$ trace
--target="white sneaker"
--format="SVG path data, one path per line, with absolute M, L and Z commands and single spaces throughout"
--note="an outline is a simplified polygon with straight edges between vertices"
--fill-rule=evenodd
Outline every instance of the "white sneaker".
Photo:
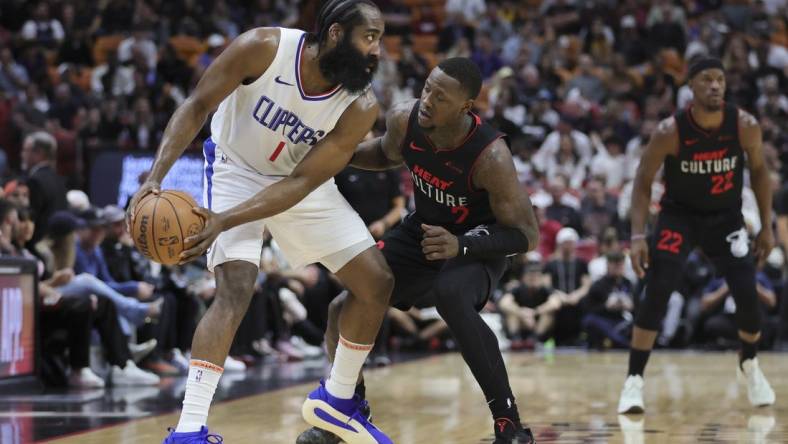
M 323 356 L 323 349 L 319 347 L 309 344 L 299 336 L 294 336 L 290 338 L 291 344 L 301 351 L 306 359 L 319 358 Z
M 246 365 L 244 362 L 235 359 L 229 356 L 227 356 L 223 366 L 225 372 L 242 372 L 246 370 Z
M 623 414 L 631 413 L 635 414 L 644 412 L 643 394 L 642 394 L 644 383 L 642 376 L 636 375 L 631 375 L 627 377 L 621 393 L 618 408 L 618 413 Z
M 133 359 L 135 363 L 139 362 L 154 350 L 157 344 L 157 339 L 151 339 L 147 341 L 139 344 L 129 344 L 129 349 L 131 353 Z
M 68 386 L 75 388 L 101 388 L 105 387 L 104 381 L 92 371 L 88 366 L 79 370 L 72 371 L 68 379 Z
M 746 383 L 749 402 L 756 407 L 771 405 L 775 403 L 775 393 L 766 379 L 759 366 L 757 358 L 745 360 L 740 366 L 737 366 L 737 375 L 740 382 Z
M 181 370 L 188 372 L 190 364 L 189 360 L 186 358 L 180 349 L 174 348 L 172 351 L 172 364 Z
M 112 381 L 114 386 L 133 386 L 158 385 L 160 381 L 160 377 L 153 373 L 145 371 L 137 367 L 135 363 L 131 360 L 128 360 L 125 367 L 122 369 L 117 366 L 112 366 Z

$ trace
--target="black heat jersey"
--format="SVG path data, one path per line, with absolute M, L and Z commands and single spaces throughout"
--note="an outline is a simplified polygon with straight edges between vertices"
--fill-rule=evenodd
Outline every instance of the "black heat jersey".
M 402 147 L 403 158 L 410 171 L 414 185 L 415 207 L 415 216 L 419 221 L 432 225 L 441 226 L 455 234 L 462 234 L 481 224 L 490 224 L 495 222 L 486 191 L 477 189 L 473 186 L 472 179 L 477 160 L 483 151 L 494 141 L 503 135 L 472 113 L 473 125 L 464 141 L 454 149 L 437 149 L 421 130 L 418 124 L 418 101 L 409 116 L 408 128 Z
M 727 103 L 724 108 L 724 115 L 722 125 L 716 130 L 705 130 L 695 123 L 689 111 L 689 107 L 675 115 L 679 138 L 679 150 L 677 156 L 667 156 L 665 162 L 665 193 L 662 203 L 701 212 L 713 212 L 740 207 L 743 183 L 744 153 L 739 139 L 738 124 L 738 108 Z

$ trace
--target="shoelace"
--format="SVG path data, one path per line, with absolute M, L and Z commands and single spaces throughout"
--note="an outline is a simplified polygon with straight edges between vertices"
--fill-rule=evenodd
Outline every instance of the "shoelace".
M 210 443 L 218 444 L 223 442 L 223 437 L 219 435 L 214 434 L 210 434 L 206 436 L 206 441 Z
M 357 409 L 349 419 L 354 419 L 359 422 L 363 424 L 363 423 L 368 422 L 366 416 L 362 413 L 362 409 L 363 410 L 367 407 L 368 403 L 365 399 L 359 403 L 359 405 Z

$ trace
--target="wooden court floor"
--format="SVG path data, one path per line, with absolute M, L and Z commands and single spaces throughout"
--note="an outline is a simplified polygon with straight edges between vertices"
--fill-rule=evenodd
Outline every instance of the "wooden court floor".
M 530 424 L 540 443 L 691 443 L 714 442 L 741 443 L 788 443 L 788 354 L 761 354 L 761 365 L 777 394 L 777 405 L 757 409 L 749 406 L 744 387 L 737 385 L 735 374 L 736 356 L 731 353 L 655 353 L 646 374 L 646 415 L 619 417 L 615 411 L 626 368 L 627 355 L 623 353 L 559 353 L 546 356 L 524 353 L 507 355 L 509 372 L 523 419 Z M 492 442 L 491 420 L 480 390 L 458 354 L 446 354 L 369 372 L 367 378 L 368 393 L 376 424 L 398 444 L 476 444 Z M 222 434 L 226 443 L 292 444 L 305 425 L 300 416 L 300 404 L 312 385 L 302 385 L 278 391 L 213 405 L 209 422 L 212 429 Z M 61 444 L 160 443 L 167 427 L 177 423 L 177 413 L 136 421 L 51 442 Z

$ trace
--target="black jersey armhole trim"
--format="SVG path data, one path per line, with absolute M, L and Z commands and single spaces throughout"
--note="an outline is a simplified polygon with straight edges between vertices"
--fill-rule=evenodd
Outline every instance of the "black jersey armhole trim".
M 400 152 L 404 153 L 407 147 L 408 141 L 411 135 L 411 124 L 415 117 L 414 116 L 418 109 L 420 101 L 418 99 L 414 104 L 414 105 L 409 115 L 408 120 L 406 127 L 406 131 L 402 141 L 400 145 Z

